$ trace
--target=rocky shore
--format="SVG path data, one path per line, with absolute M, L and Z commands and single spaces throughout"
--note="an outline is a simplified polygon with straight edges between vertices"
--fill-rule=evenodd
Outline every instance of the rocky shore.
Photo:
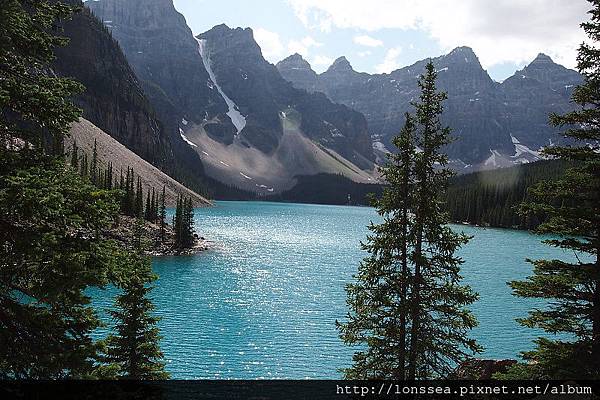
M 172 227 L 167 224 L 165 228 L 165 235 L 164 242 L 161 238 L 161 230 L 159 224 L 152 223 L 144 220 L 141 227 L 142 233 L 142 244 L 145 250 L 145 254 L 152 256 L 180 256 L 193 255 L 209 249 L 213 243 L 196 234 L 196 243 L 190 248 L 183 249 L 175 247 L 175 233 Z M 120 216 L 118 221 L 106 234 L 130 250 L 135 247 L 136 229 L 140 229 L 136 225 L 136 218 L 125 216 Z

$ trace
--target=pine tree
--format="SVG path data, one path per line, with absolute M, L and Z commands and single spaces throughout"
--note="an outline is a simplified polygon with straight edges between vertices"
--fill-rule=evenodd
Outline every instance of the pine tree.
M 162 192 L 160 198 L 160 209 L 159 213 L 160 225 L 160 232 L 161 242 L 163 242 L 164 244 L 166 232 L 166 199 L 165 186 L 163 186 Z
M 72 168 L 76 171 L 80 170 L 79 169 L 79 157 L 77 143 L 78 142 L 74 141 L 73 144 L 71 155 L 71 159 L 70 164 Z
M 97 346 L 90 334 L 101 325 L 86 293 L 89 288 L 106 286 L 124 265 L 118 249 L 113 242 L 98 234 L 110 226 L 117 211 L 117 203 L 112 193 L 99 190 L 80 177 L 77 170 L 67 167 L 62 144 L 71 124 L 79 118 L 81 112 L 71 101 L 83 88 L 71 79 L 59 78 L 49 71 L 54 47 L 66 44 L 66 40 L 55 35 L 57 21 L 68 19 L 73 10 L 60 2 L 5 0 L 0 7 L 0 134 L 0 331 L 0 379 L 45 379 L 90 377 L 94 374 L 97 355 Z
M 142 218 L 144 209 L 143 206 L 143 191 L 142 187 L 141 178 L 138 176 L 135 195 L 134 212 L 134 216 L 138 218 Z
M 150 221 L 152 220 L 152 208 L 150 192 L 149 189 L 147 192 L 145 209 L 144 218 L 145 220 Z
M 87 178 L 89 177 L 88 160 L 87 155 L 88 154 L 84 153 L 81 160 L 81 169 L 80 174 L 83 178 Z
M 184 202 L 184 247 L 189 248 L 193 247 L 195 243 L 194 213 L 193 204 L 191 197 L 187 197 Z
M 178 249 L 184 247 L 183 242 L 183 197 L 179 194 L 177 201 L 175 213 L 173 217 L 173 227 L 175 234 L 175 245 Z
M 128 275 L 118 286 L 123 292 L 116 297 L 115 306 L 109 313 L 116 322 L 113 333 L 106 338 L 106 361 L 118 366 L 118 376 L 124 379 L 150 380 L 157 379 L 169 379 L 169 374 L 164 370 L 165 365 L 159 344 L 161 337 L 156 325 L 160 319 L 152 315 L 154 306 L 149 296 L 157 277 L 152 271 L 150 259 L 142 254 L 141 233 L 137 233 L 137 251 L 129 255 L 130 259 L 128 263 L 131 269 Z M 144 223 L 138 219 L 138 226 Z
M 535 349 L 522 355 L 528 363 L 516 366 L 505 376 L 512 377 L 567 379 L 600 379 L 600 239 L 599 234 L 600 218 L 600 78 L 600 48 L 585 43 L 580 46 L 578 56 L 578 69 L 584 78 L 584 83 L 573 91 L 573 102 L 580 105 L 581 109 L 562 115 L 550 115 L 551 124 L 567 130 L 562 134 L 576 145 L 548 147 L 543 151 L 545 155 L 576 163 L 574 167 L 569 168 L 560 179 L 541 183 L 530 191 L 530 200 L 522 205 L 521 212 L 526 215 L 541 216 L 545 219 L 536 232 L 557 235 L 556 239 L 544 240 L 546 244 L 580 254 L 576 262 L 560 260 L 529 260 L 534 266 L 534 274 L 524 281 L 510 282 L 516 296 L 531 298 L 551 299 L 546 307 L 530 311 L 529 316 L 518 321 L 524 326 L 542 329 L 549 333 L 560 333 L 568 335 L 560 339 L 538 338 Z M 600 41 L 600 1 L 591 1 L 593 8 L 590 12 L 592 20 L 581 25 L 593 43 Z
M 441 200 L 451 172 L 443 167 L 447 164 L 447 158 L 440 149 L 449 142 L 449 128 L 443 128 L 439 120 L 445 94 L 437 92 L 435 87 L 436 73 L 431 61 L 419 81 L 421 94 L 414 118 L 408 115 L 403 130 L 394 141 L 400 154 L 390 156 L 388 165 L 382 171 L 389 184 L 381 198 L 374 203 L 384 220 L 382 224 L 369 226 L 372 233 L 363 246 L 371 254 L 361 264 L 355 282 L 347 286 L 348 304 L 351 310 L 346 323 L 338 323 L 342 339 L 349 345 L 363 345 L 366 349 L 355 353 L 353 366 L 345 371 L 346 377 L 355 379 L 376 378 L 399 379 L 417 379 L 448 376 L 455 365 L 480 348 L 466 333 L 476 325 L 476 319 L 466 307 L 478 299 L 468 286 L 461 286 L 460 267 L 462 260 L 454 254 L 469 239 L 463 234 L 457 234 L 447 226 L 448 218 Z
M 97 143 L 96 139 L 94 139 L 94 143 L 92 155 L 92 159 L 90 167 L 90 179 L 93 185 L 98 185 L 98 160 L 97 147 Z
M 157 208 L 156 197 L 154 187 L 152 187 L 152 192 L 151 196 L 150 203 L 149 222 L 156 222 L 157 218 L 157 211 L 156 206 Z

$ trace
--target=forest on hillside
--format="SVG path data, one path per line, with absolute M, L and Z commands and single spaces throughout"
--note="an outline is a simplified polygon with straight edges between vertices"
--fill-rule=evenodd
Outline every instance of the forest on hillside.
M 528 197 L 528 189 L 540 181 L 551 180 L 556 178 L 562 174 L 568 166 L 564 161 L 552 160 L 546 160 L 503 169 L 477 172 L 465 175 L 456 176 L 450 180 L 449 188 L 445 194 L 446 207 L 452 221 L 483 226 L 525 229 L 533 229 L 541 222 L 537 218 L 519 216 L 516 207 Z

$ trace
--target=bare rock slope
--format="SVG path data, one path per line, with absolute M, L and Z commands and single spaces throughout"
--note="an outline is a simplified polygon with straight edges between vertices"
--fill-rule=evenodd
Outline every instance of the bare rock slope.
M 71 149 L 75 140 L 78 147 L 91 156 L 95 140 L 96 142 L 99 161 L 103 166 L 112 161 L 114 174 L 118 178 L 120 169 L 125 172 L 128 167 L 132 167 L 136 175 L 140 176 L 144 186 L 154 187 L 158 192 L 165 186 L 166 202 L 169 207 L 175 205 L 179 193 L 191 197 L 196 207 L 208 206 L 213 205 L 210 201 L 179 183 L 140 157 L 106 133 L 87 120 L 83 118 L 72 126 L 69 137 L 65 144 L 67 151 Z

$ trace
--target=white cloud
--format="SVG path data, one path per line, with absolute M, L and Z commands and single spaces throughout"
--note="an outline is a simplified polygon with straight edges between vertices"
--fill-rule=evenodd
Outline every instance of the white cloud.
M 401 67 L 400 62 L 399 64 L 398 58 L 402 52 L 402 47 L 396 47 L 388 50 L 383 60 L 380 64 L 376 66 L 377 73 L 388 73 Z
M 318 42 L 310 36 L 307 36 L 300 40 L 291 40 L 288 44 L 288 51 L 291 53 L 297 53 L 306 58 L 309 54 L 311 47 L 319 47 L 323 46 L 323 43 Z
M 371 0 L 367 2 L 363 0 L 287 0 L 300 20 L 309 28 L 330 31 L 333 27 L 359 29 L 372 32 L 384 29 L 418 29 L 424 31 L 445 50 L 464 45 L 472 47 L 479 57 L 484 67 L 507 62 L 519 63 L 532 60 L 540 51 L 553 57 L 556 61 L 572 68 L 575 64 L 576 47 L 585 39 L 578 25 L 589 17 L 585 12 L 592 7 L 586 0 L 468 0 Z
M 263 56 L 267 59 L 271 61 L 277 61 L 281 57 L 283 53 L 284 47 L 278 34 L 274 32 L 267 30 L 263 28 L 257 28 L 253 30 L 254 38 L 261 48 Z
M 322 66 L 329 67 L 334 61 L 334 59 L 330 57 L 322 55 L 317 55 L 312 58 L 310 62 L 311 66 L 316 67 L 324 67 Z
M 369 50 L 365 50 L 367 51 L 362 51 L 357 53 L 358 56 L 361 57 L 365 57 L 370 55 L 373 53 Z
M 378 47 L 383 46 L 383 42 L 370 36 L 366 35 L 361 35 L 359 36 L 355 36 L 353 40 L 354 42 L 355 43 L 363 46 L 372 47 Z

